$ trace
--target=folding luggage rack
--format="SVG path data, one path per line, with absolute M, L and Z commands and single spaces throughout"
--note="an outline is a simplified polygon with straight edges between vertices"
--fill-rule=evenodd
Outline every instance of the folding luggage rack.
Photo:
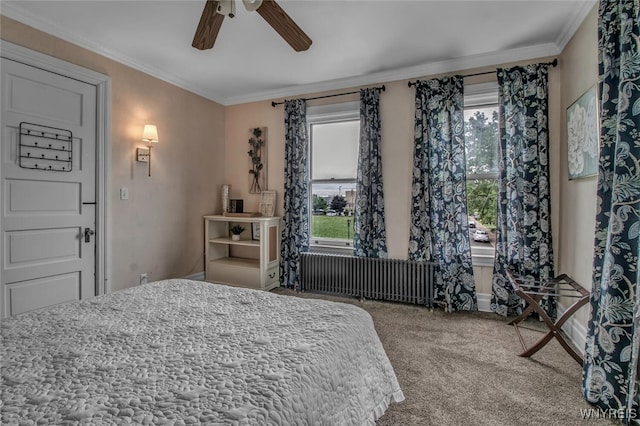
M 514 326 L 524 350 L 519 356 L 530 357 L 547 344 L 554 336 L 564 349 L 582 366 L 583 359 L 566 340 L 561 331 L 561 327 L 574 313 L 588 302 L 590 293 L 575 281 L 565 274 L 560 275 L 545 282 L 537 281 L 526 278 L 521 278 L 507 271 L 509 281 L 514 291 L 525 301 L 526 305 L 521 315 L 507 323 Z M 527 347 L 519 329 L 518 324 L 527 318 L 534 310 L 548 327 L 549 331 L 531 347 Z M 565 310 L 563 314 L 554 322 L 539 304 L 545 296 L 574 298 L 578 299 Z

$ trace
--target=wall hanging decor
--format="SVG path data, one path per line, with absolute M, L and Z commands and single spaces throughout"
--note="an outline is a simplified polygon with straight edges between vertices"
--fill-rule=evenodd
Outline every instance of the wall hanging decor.
M 599 116 L 597 102 L 597 89 L 595 84 L 567 109 L 568 166 L 568 176 L 570 180 L 594 175 L 597 173 L 598 165 L 599 123 Z
M 250 167 L 249 172 L 250 180 L 249 193 L 260 193 L 267 188 L 267 168 L 266 164 L 267 154 L 267 146 L 266 141 L 267 127 L 257 127 L 250 130 L 250 137 L 248 141 L 249 147 L 248 155 Z
M 19 136 L 19 164 L 20 168 L 61 172 L 71 172 L 73 155 L 72 151 L 73 139 L 72 131 L 22 121 L 19 125 L 20 129 Z

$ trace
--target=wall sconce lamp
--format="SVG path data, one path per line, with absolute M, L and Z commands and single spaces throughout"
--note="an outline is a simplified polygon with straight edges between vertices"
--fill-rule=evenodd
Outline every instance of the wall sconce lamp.
M 142 162 L 148 162 L 149 176 L 151 176 L 150 169 L 151 171 L 151 152 L 152 144 L 159 142 L 157 128 L 155 125 L 149 124 L 145 124 L 142 137 L 142 141 L 148 143 L 148 148 L 137 148 L 137 161 Z

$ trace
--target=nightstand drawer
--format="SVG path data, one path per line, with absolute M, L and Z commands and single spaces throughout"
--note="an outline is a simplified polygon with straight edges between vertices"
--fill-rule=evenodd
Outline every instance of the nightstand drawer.
M 260 272 L 258 268 L 245 267 L 242 262 L 238 262 L 231 258 L 228 258 L 223 260 L 213 261 L 212 262 L 206 279 L 209 281 L 232 285 L 237 285 L 250 288 L 260 288 Z
M 270 284 L 274 282 L 279 282 L 279 264 L 276 263 L 275 265 L 269 267 L 266 274 L 265 281 L 266 284 Z

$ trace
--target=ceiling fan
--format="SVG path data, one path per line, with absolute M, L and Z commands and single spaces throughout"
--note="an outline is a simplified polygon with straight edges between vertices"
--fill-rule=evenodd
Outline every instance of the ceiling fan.
M 305 51 L 310 47 L 312 41 L 277 3 L 273 0 L 241 0 L 248 11 L 256 11 L 296 52 Z M 235 17 L 235 0 L 207 0 L 193 39 L 192 46 L 200 50 L 212 49 L 225 16 Z

